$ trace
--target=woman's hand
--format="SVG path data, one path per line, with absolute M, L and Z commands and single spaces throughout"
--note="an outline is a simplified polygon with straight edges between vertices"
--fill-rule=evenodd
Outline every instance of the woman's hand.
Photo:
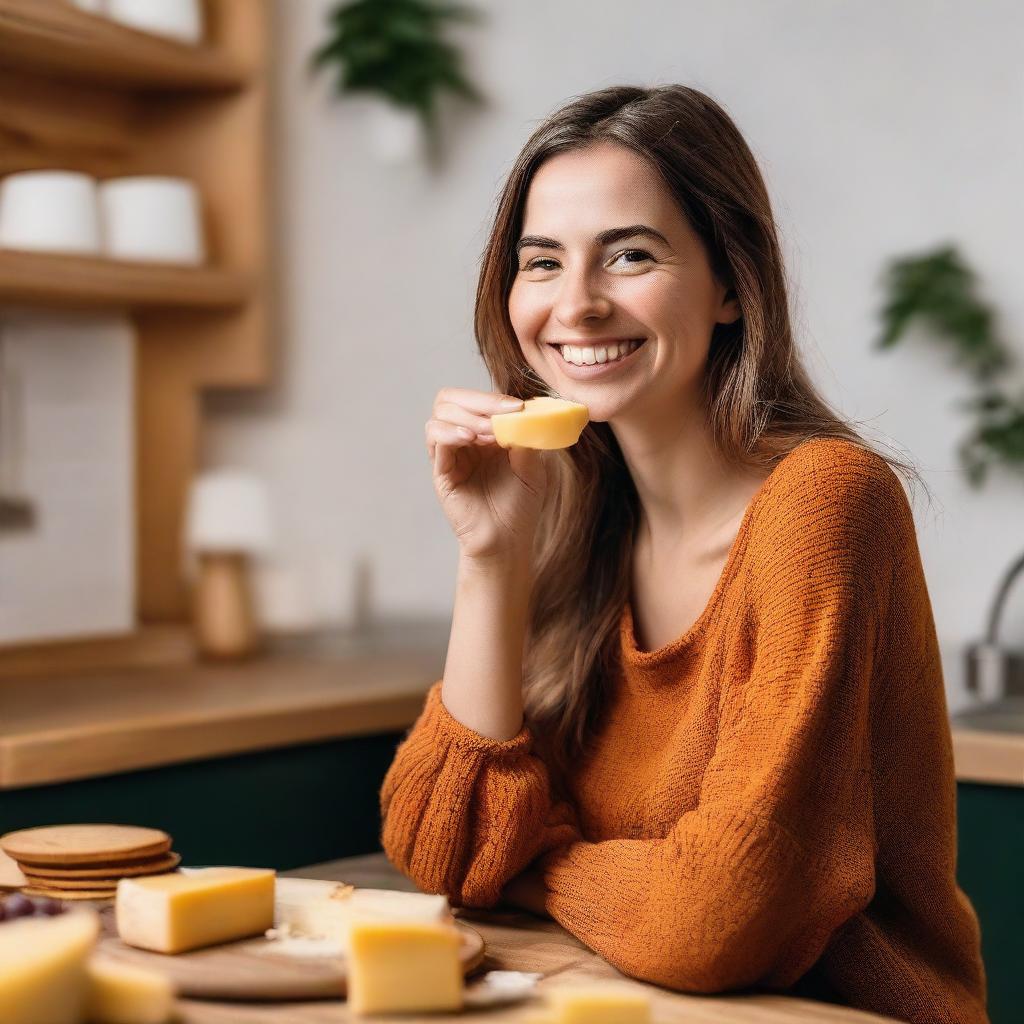
M 517 410 L 502 405 L 503 401 L 519 402 L 518 408 L 523 409 L 523 401 L 494 393 L 447 386 L 438 391 L 426 430 L 426 447 L 434 468 L 433 482 L 444 512 L 452 526 L 463 555 L 473 558 L 500 556 L 520 557 L 530 553 L 548 479 L 542 451 L 516 447 L 507 449 L 498 446 L 491 430 L 490 415 Z
M 545 901 L 547 892 L 539 872 L 532 868 L 528 868 L 509 882 L 501 892 L 501 901 L 521 908 L 541 917 L 550 918 L 545 906 Z

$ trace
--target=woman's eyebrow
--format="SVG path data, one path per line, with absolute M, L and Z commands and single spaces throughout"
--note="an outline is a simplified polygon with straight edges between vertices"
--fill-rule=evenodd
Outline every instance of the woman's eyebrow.
M 625 227 L 607 229 L 595 236 L 595 241 L 603 246 L 627 239 L 638 237 L 648 237 L 658 241 L 668 246 L 668 241 L 663 234 L 646 225 L 639 224 Z M 534 247 L 564 251 L 564 246 L 556 240 L 542 236 L 528 235 L 521 238 L 516 245 L 516 252 L 517 256 L 525 247 Z

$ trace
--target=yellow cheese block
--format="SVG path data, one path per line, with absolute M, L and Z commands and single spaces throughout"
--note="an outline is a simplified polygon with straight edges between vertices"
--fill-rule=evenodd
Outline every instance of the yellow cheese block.
M 352 924 L 349 934 L 348 999 L 350 1012 L 357 1014 L 446 1011 L 461 1009 L 463 1004 L 463 973 L 459 957 L 460 939 L 457 929 L 447 924 L 422 922 L 390 923 L 358 921 Z
M 607 983 L 594 982 L 561 986 L 547 991 L 546 995 L 552 1011 L 552 1024 L 649 1024 L 652 1020 L 650 996 L 646 993 L 613 982 Z
M 167 1024 L 172 1018 L 174 1011 L 174 993 L 172 984 L 167 977 L 155 971 L 126 964 L 93 959 L 88 965 L 89 988 L 86 1017 L 88 1024 Z
M 585 405 L 562 399 L 539 397 L 525 400 L 523 410 L 491 416 L 492 429 L 496 442 L 502 447 L 520 447 L 549 450 L 566 448 L 576 443 L 589 419 L 589 411 Z
M 93 910 L 74 910 L 51 917 L 20 918 L 0 924 L 0 1020 L 5 1024 L 81 1024 L 87 992 L 87 960 L 94 948 L 100 931 L 99 917 Z
M 118 935 L 126 944 L 163 953 L 177 953 L 263 933 L 273 925 L 275 873 L 272 869 L 232 867 L 210 867 L 147 877 L 123 878 L 118 883 L 115 912 Z

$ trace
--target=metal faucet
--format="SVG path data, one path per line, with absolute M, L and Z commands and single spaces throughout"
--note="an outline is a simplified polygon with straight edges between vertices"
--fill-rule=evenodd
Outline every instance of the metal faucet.
M 1024 652 L 999 647 L 998 632 L 1000 621 L 1009 592 L 1015 580 L 1024 570 L 1024 554 L 1021 554 L 1006 572 L 998 588 L 989 615 L 985 639 L 968 647 L 966 652 L 967 668 L 966 688 L 978 696 L 986 703 L 997 702 L 1008 696 L 1024 694 Z

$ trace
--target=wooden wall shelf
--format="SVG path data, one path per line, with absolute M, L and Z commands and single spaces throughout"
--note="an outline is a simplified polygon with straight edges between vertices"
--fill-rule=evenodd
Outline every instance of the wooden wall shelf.
M 230 309 L 242 305 L 251 293 L 250 277 L 242 272 L 204 267 L 183 267 L 96 258 L 6 250 L 0 250 L 0 303 L 69 308 Z
M 271 229 L 270 92 L 274 5 L 268 0 L 204 0 L 204 45 L 192 47 L 140 32 L 78 9 L 68 0 L 0 0 L 0 176 L 35 169 L 76 170 L 100 180 L 137 175 L 168 175 L 193 181 L 201 197 L 208 267 L 188 267 L 0 249 L 0 307 L 127 309 L 135 330 L 137 626 L 183 623 L 189 615 L 188 587 L 182 571 L 181 538 L 188 487 L 201 462 L 203 391 L 264 387 L 272 380 L 275 282 Z
M 125 27 L 108 19 L 81 11 L 66 0 L 0 0 L 0 65 L 65 79 L 140 89 L 219 90 L 243 87 L 249 76 L 248 68 L 233 54 L 216 45 L 191 46 Z

